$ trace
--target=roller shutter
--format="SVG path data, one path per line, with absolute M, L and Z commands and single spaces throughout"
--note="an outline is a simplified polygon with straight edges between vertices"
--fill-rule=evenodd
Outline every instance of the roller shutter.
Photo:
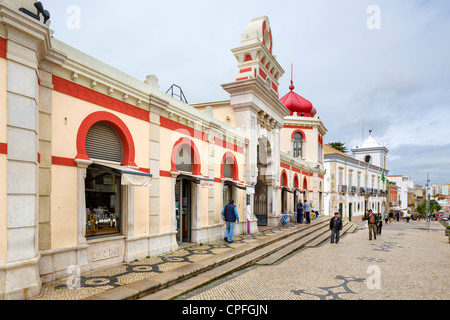
M 122 162 L 123 154 L 122 144 L 120 138 L 116 132 L 111 126 L 107 124 L 102 122 L 98 122 L 92 126 L 88 132 L 85 143 L 87 155 L 92 159 L 106 160 L 120 163 Z

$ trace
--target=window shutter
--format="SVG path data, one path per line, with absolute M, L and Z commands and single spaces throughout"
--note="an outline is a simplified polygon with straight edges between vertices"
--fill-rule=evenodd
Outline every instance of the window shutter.
M 92 159 L 106 160 L 120 163 L 122 162 L 123 154 L 122 144 L 120 138 L 114 129 L 106 123 L 98 122 L 92 126 L 88 132 L 85 143 L 87 155 Z

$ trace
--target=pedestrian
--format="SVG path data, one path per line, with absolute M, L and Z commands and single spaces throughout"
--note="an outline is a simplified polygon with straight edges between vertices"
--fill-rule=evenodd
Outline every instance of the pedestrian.
M 396 213 L 397 222 L 399 222 L 399 220 L 400 214 L 398 210 Z
M 378 217 L 377 233 L 377 234 L 381 235 L 382 227 L 383 224 L 382 221 L 383 220 L 381 212 L 380 214 L 379 212 Z
M 372 240 L 372 233 L 375 240 L 376 240 L 376 235 L 378 223 L 378 219 L 376 215 L 374 214 L 373 214 L 372 210 L 369 210 L 368 220 L 369 236 L 369 240 Z
M 386 212 L 384 218 L 385 218 L 385 222 L 387 225 L 389 217 L 389 216 L 387 212 Z
M 407 211 L 406 216 L 407 223 L 409 223 L 410 217 L 410 213 L 408 212 Z
M 301 224 L 303 221 L 303 204 L 301 200 L 299 200 L 297 204 L 297 222 Z
M 306 200 L 305 199 L 304 206 L 305 216 L 306 220 L 306 224 L 310 224 L 310 215 L 311 207 L 310 203 Z
M 230 200 L 228 205 L 226 205 L 222 211 L 222 215 L 224 216 L 226 224 L 226 231 L 224 236 L 224 240 L 229 243 L 233 243 L 234 229 L 235 223 L 238 222 L 239 224 L 239 217 L 237 209 L 235 205 L 234 204 L 234 200 Z
M 331 243 L 338 243 L 340 239 L 340 232 L 342 229 L 342 220 L 340 216 L 339 212 L 336 212 L 334 218 L 333 217 L 330 221 L 331 239 Z
M 393 211 L 391 210 L 389 214 L 389 223 L 392 223 L 394 215 Z

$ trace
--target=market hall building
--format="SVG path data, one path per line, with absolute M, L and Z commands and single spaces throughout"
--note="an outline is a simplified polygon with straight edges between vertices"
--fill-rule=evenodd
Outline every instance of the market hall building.
M 235 233 L 257 232 L 260 225 L 277 226 L 280 222 L 280 213 L 294 212 L 298 199 L 312 201 L 318 211 L 323 213 L 323 140 L 327 131 L 310 102 L 295 93 L 292 85 L 288 94 L 280 99 L 278 85 L 284 71 L 273 54 L 272 30 L 266 16 L 250 21 L 239 48 L 231 50 L 238 62 L 238 76 L 222 86 L 230 96 L 230 100 L 189 105 L 160 91 L 155 75 L 139 81 L 55 39 L 43 16 L 32 16 L 36 9 L 32 0 L 2 0 L 0 7 L 0 299 L 24 299 L 39 295 L 42 284 L 69 276 L 68 270 L 74 267 L 83 272 L 173 251 L 186 244 L 211 242 L 223 238 L 224 226 L 221 210 L 233 198 L 240 216 Z

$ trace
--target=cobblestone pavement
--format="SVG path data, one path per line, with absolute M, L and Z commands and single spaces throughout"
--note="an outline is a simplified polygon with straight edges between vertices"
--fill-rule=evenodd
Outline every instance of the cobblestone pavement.
M 327 241 L 318 247 L 304 249 L 270 266 L 255 266 L 239 272 L 183 296 L 178 300 L 340 300 L 367 300 L 371 299 L 380 300 L 450 300 L 450 245 L 444 233 L 444 228 L 439 222 L 432 222 L 429 231 L 425 229 L 426 225 L 425 221 L 412 221 L 408 223 L 401 221 L 383 226 L 382 234 L 369 242 L 368 231 L 364 229 L 363 224 L 358 222 L 358 231 L 344 236 L 338 244 L 332 244 Z
M 166 254 L 154 257 L 150 257 L 112 267 L 94 271 L 69 280 L 66 279 L 49 283 L 43 285 L 40 296 L 33 300 L 76 300 L 83 299 L 98 293 L 127 284 L 141 280 L 148 279 L 160 273 L 202 260 L 218 254 L 274 235 L 286 230 L 283 228 L 268 228 L 260 232 L 250 235 L 235 235 L 232 244 L 225 243 L 223 240 L 208 244 L 203 244 L 195 245 Z

